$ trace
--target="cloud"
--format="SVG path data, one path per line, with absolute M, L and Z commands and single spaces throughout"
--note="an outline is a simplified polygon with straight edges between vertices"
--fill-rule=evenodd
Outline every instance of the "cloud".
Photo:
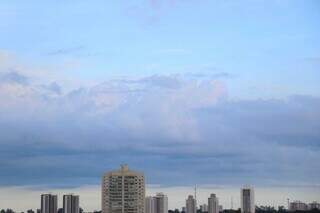
M 62 92 L 61 86 L 56 82 L 53 82 L 48 85 L 42 85 L 42 88 L 45 90 L 47 90 L 57 94 L 58 95 L 60 95 Z
M 291 96 L 286 99 L 248 100 L 234 100 L 228 96 L 227 88 L 223 80 L 212 77 L 201 78 L 178 75 L 156 75 L 137 78 L 123 78 L 67 90 L 57 81 L 36 81 L 30 73 L 26 74 L 20 68 L 18 73 L 2 72 L 0 86 L 0 168 L 0 185 L 48 184 L 77 187 L 86 184 L 97 184 L 103 172 L 127 161 L 132 167 L 145 172 L 149 184 L 162 184 L 168 186 L 188 185 L 196 183 L 226 185 L 241 185 L 245 183 L 261 185 L 280 185 L 284 183 L 295 183 L 299 182 L 319 184 L 320 172 L 318 168 L 320 142 L 320 98 L 307 96 Z
M 0 73 L 0 83 L 13 83 L 25 85 L 28 84 L 28 78 L 26 76 L 19 74 L 20 73 L 14 70 L 12 70 L 6 73 Z

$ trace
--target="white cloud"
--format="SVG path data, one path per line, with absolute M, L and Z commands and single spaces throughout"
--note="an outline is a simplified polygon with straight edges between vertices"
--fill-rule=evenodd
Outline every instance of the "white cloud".
M 134 167 L 145 171 L 150 184 L 188 185 L 197 182 L 203 184 L 233 184 L 251 183 L 259 186 L 297 182 L 316 183 L 320 176 L 320 171 L 317 166 L 319 146 L 319 130 L 320 102 L 318 97 L 294 96 L 280 100 L 241 100 L 233 101 L 228 99 L 227 88 L 222 80 L 175 75 L 161 76 L 149 76 L 138 78 L 125 78 L 110 80 L 90 86 L 80 86 L 67 89 L 59 80 L 50 78 L 43 80 L 21 66 L 16 70 L 15 62 L 2 53 L 0 77 L 0 132 L 1 138 L 0 165 L 6 176 L 0 176 L 0 185 L 33 184 L 61 184 L 78 187 L 84 184 L 96 184 L 102 172 L 124 162 L 128 162 Z M 181 205 L 189 189 L 184 189 L 174 202 Z M 169 187 L 167 193 L 174 198 L 178 192 Z M 16 177 L 17 173 L 23 174 L 23 177 Z

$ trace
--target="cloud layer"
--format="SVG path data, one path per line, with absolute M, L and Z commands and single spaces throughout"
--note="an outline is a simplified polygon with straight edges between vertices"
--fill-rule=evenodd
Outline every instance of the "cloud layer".
M 69 186 L 79 186 L 83 184 L 97 184 L 102 173 L 106 170 L 113 169 L 121 163 L 129 163 L 131 167 L 145 172 L 149 184 L 185 185 L 197 183 L 208 184 L 244 184 L 277 185 L 300 184 L 318 185 L 320 176 L 319 162 L 320 136 L 320 98 L 307 96 L 292 96 L 285 99 L 276 99 L 238 100 L 228 97 L 227 87 L 222 78 L 189 76 L 175 75 L 166 76 L 158 75 L 135 78 L 124 78 L 109 80 L 89 86 L 67 89 L 57 81 L 39 82 L 32 74 L 2 66 L 0 74 L 0 146 L 1 185 L 42 184 Z

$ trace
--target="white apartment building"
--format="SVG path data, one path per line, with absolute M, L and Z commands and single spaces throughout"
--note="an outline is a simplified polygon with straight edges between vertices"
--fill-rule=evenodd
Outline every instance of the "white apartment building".
M 219 213 L 219 203 L 218 199 L 215 194 L 211 194 L 209 198 L 208 199 L 208 213 Z
M 195 198 L 191 195 L 189 195 L 186 201 L 186 213 L 196 213 L 197 211 L 197 203 Z
M 101 205 L 102 209 L 102 213 L 145 213 L 145 185 L 144 176 L 142 173 L 130 170 L 127 165 L 121 165 L 120 169 L 115 171 L 111 171 L 104 174 L 102 178 L 102 187 L 101 191 L 102 195 L 102 201 Z
M 167 196 L 162 193 L 157 193 L 154 197 L 150 196 L 146 197 L 145 202 L 145 213 L 167 213 L 168 211 L 168 200 Z

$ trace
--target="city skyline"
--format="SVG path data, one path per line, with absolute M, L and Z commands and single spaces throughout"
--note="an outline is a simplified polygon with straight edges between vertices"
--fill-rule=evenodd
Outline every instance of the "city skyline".
M 177 210 L 182 209 L 185 213 L 196 212 L 196 210 L 202 210 L 202 212 L 214 213 L 215 212 L 219 213 L 225 210 L 242 210 L 239 212 L 255 212 L 255 207 L 258 211 L 262 210 L 279 209 L 279 211 L 288 210 L 286 211 L 293 212 L 298 210 L 303 211 L 309 211 L 313 209 L 317 209 L 320 210 L 320 202 L 316 201 L 308 202 L 304 202 L 296 199 L 291 200 L 287 197 L 287 206 L 280 204 L 260 204 L 255 202 L 254 188 L 251 186 L 243 186 L 240 190 L 240 197 L 241 207 L 234 207 L 233 203 L 234 201 L 232 196 L 230 208 L 223 208 L 223 206 L 219 204 L 219 199 L 216 195 L 211 193 L 207 199 L 208 203 L 197 204 L 198 199 L 194 199 L 197 195 L 195 190 L 195 197 L 189 194 L 186 200 L 185 205 L 180 208 L 176 206 L 172 206 L 173 208 L 168 209 L 168 197 L 162 192 L 157 192 L 155 196 L 144 195 L 140 202 L 145 204 L 145 213 L 163 213 L 169 210 Z M 34 212 L 51 213 L 61 212 L 61 210 L 79 213 L 80 208 L 79 195 L 75 195 L 72 193 L 62 195 L 62 206 L 57 205 L 59 202 L 59 197 L 57 194 L 47 193 L 45 194 L 41 194 L 41 202 L 40 208 L 29 208 L 20 211 L 23 212 L 28 209 L 28 213 L 34 210 Z M 140 176 L 144 174 L 130 170 L 128 170 L 128 165 L 121 165 L 121 169 L 107 172 L 103 176 L 103 180 L 100 187 L 102 187 L 102 194 L 104 194 L 106 188 L 109 188 L 107 194 L 115 188 L 112 185 L 116 186 L 114 181 L 118 181 L 118 177 L 123 177 L 128 176 L 127 180 L 121 180 L 122 183 L 128 182 L 128 184 L 123 185 L 122 193 L 125 193 L 121 196 L 127 197 L 126 193 L 133 194 L 130 190 L 131 184 L 137 181 L 130 182 L 132 175 L 136 175 Z M 85 209 L 81 208 L 81 212 L 102 212 L 100 209 Z M 112 183 L 110 184 L 105 182 L 107 175 Z M 102 208 L 106 200 L 107 199 L 103 198 L 101 201 Z M 20 210 L 13 209 L 16 213 Z M 119 212 L 116 208 L 114 212 Z M 11 207 L 6 209 L 8 209 L 12 211 Z M 203 211 L 204 205 L 206 210 Z M 125 191 L 127 187 L 129 191 Z
M 182 197 L 197 195 L 197 207 L 199 210 L 201 205 L 207 202 L 209 208 L 209 199 L 215 193 L 217 193 L 219 197 L 219 206 L 221 203 L 224 209 L 241 209 L 241 199 L 242 190 L 248 188 L 252 191 L 252 186 L 243 186 L 235 189 L 229 186 L 205 185 L 199 184 L 196 193 L 194 186 L 186 187 L 165 187 L 150 185 L 146 185 L 146 198 L 152 196 L 165 194 L 165 195 L 169 201 L 169 209 L 173 210 L 185 207 L 186 201 Z M 83 191 L 76 188 L 67 189 L 65 188 L 49 190 L 48 189 L 44 191 L 40 187 L 36 189 L 34 188 L 29 191 L 22 193 L 16 191 L 15 194 L 20 195 L 11 200 L 11 203 L 5 201 L 10 201 L 5 191 L 0 196 L 0 200 L 9 206 L 14 206 L 18 203 L 20 206 L 23 202 L 25 207 L 15 208 L 14 210 L 22 212 L 28 209 L 32 209 L 36 210 L 40 204 L 38 192 L 46 196 L 50 195 L 55 197 L 57 208 L 62 208 L 64 203 L 58 200 L 62 199 L 63 202 L 65 196 L 72 196 L 75 192 L 81 196 L 75 196 L 78 200 L 77 202 L 86 212 L 101 211 L 101 185 L 98 185 L 93 191 L 91 186 L 87 186 Z M 255 194 L 253 203 L 257 206 L 269 206 L 277 208 L 282 206 L 286 208 L 288 207 L 288 202 L 301 202 L 301 205 L 309 204 L 315 201 L 319 204 L 318 197 L 318 189 L 316 189 L 311 193 L 308 194 L 307 199 L 301 199 L 307 191 L 294 190 L 290 188 L 281 187 L 282 193 L 274 194 L 274 190 L 272 187 L 262 188 L 254 188 L 258 190 L 257 199 Z M 110 174 L 118 174 L 120 171 L 114 170 L 103 174 L 103 176 Z M 272 201 L 268 198 L 271 191 L 273 198 Z M 127 174 L 134 174 L 131 171 Z M 143 174 L 139 172 L 138 175 Z M 220 204 L 220 197 L 222 201 Z M 49 194 L 48 191 L 52 191 Z
M 114 1 L 96 0 L 55 0 L 51 1 L 33 0 L 1 0 L 0 7 L 0 207 L 7 204 L 20 210 L 38 205 L 38 195 L 52 192 L 57 194 L 74 192 L 79 195 L 87 209 L 101 208 L 97 202 L 101 176 L 106 171 L 112 171 L 119 165 L 127 163 L 135 170 L 144 172 L 147 194 L 152 196 L 159 192 L 165 193 L 171 201 L 169 207 L 184 205 L 186 196 L 192 194 L 194 185 L 198 186 L 199 205 L 206 202 L 207 197 L 212 193 L 216 194 L 223 207 L 229 207 L 233 196 L 234 207 L 240 206 L 239 188 L 245 185 L 255 186 L 256 203 L 285 204 L 287 198 L 306 202 L 316 200 L 320 192 L 320 47 L 319 12 L 320 4 L 319 0 L 245 0 L 241 1 L 223 0 L 118 0 Z

